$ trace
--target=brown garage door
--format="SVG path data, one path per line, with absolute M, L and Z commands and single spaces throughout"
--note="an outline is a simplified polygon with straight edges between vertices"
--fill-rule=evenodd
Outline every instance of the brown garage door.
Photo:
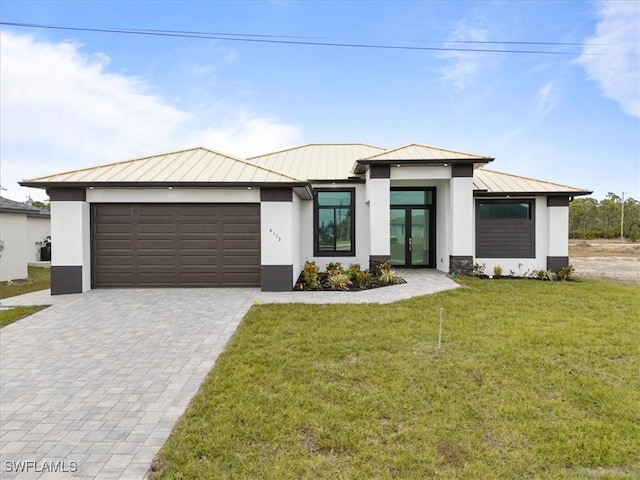
M 239 287 L 260 285 L 260 225 L 259 204 L 92 204 L 92 287 Z

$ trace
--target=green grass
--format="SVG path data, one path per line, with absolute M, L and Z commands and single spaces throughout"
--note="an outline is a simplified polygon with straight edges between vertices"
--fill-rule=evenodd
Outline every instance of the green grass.
M 50 288 L 50 269 L 41 267 L 30 267 L 28 269 L 28 278 L 9 282 L 0 282 L 0 299 L 7 298 L 23 294 Z
M 16 321 L 26 317 L 43 309 L 47 307 L 45 304 L 40 306 L 35 306 L 19 307 L 8 309 L 0 309 L 0 329 Z
M 640 288 L 599 281 L 547 282 L 514 280 L 490 281 L 462 279 L 465 288 L 387 305 L 263 305 L 251 309 L 152 466 L 155 479 L 203 478 L 264 479 L 479 479 L 524 479 L 640 478 L 640 318 Z M 436 353 L 439 307 L 446 308 L 442 351 Z

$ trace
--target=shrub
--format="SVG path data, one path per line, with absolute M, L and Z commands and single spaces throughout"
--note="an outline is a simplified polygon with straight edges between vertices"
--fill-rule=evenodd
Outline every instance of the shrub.
M 379 280 L 384 284 L 390 285 L 404 283 L 404 281 L 396 271 L 390 268 L 388 269 L 381 269 L 378 276 Z
M 494 278 L 495 277 L 501 277 L 503 273 L 503 268 L 499 265 L 495 265 L 493 269 Z
M 532 272 L 532 276 L 539 279 L 539 280 L 548 281 L 553 281 L 557 279 L 557 275 L 553 272 L 554 271 L 541 269 L 542 270 L 535 270 Z
M 330 288 L 333 290 L 348 290 L 352 283 L 349 279 L 348 275 L 344 273 L 338 273 L 329 276 L 327 280 Z
M 472 274 L 475 276 L 481 276 L 485 275 L 486 268 L 486 264 L 484 262 L 483 264 L 475 263 L 473 266 Z
M 303 285 L 306 289 L 316 290 L 321 288 L 320 280 L 319 275 L 319 268 L 315 262 L 311 262 L 307 261 L 304 266 L 303 271 L 301 277 L 301 281 Z
M 337 275 L 343 273 L 344 273 L 344 269 L 341 264 L 341 262 L 331 262 L 327 264 L 326 269 L 328 275 L 331 276 Z
M 562 281 L 571 280 L 573 275 L 575 271 L 574 266 L 570 264 L 562 268 L 558 271 L 557 278 Z

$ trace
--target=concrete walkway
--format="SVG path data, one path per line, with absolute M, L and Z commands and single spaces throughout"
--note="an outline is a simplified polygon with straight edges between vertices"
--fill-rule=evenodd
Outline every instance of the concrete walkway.
M 0 477 L 27 479 L 142 479 L 156 455 L 243 317 L 254 302 L 337 303 L 389 302 L 458 287 L 456 283 L 438 271 L 401 271 L 408 283 L 364 292 L 299 292 L 267 293 L 254 289 L 139 289 L 95 290 L 82 294 L 51 297 L 47 291 L 2 300 L 2 306 L 48 304 L 53 306 L 0 330 Z

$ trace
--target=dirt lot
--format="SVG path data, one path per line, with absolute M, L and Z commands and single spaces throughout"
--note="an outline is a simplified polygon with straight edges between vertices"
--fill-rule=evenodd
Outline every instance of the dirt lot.
M 607 279 L 640 285 L 640 244 L 624 243 L 609 239 L 583 240 L 572 240 L 569 243 L 570 262 L 574 265 L 577 277 Z

